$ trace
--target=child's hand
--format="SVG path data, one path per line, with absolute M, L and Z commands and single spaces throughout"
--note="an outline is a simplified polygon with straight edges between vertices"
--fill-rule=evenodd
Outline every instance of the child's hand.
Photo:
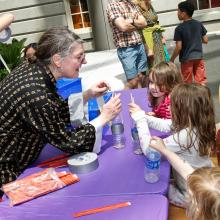
M 153 58 L 154 57 L 154 53 L 152 49 L 148 49 L 148 51 L 147 55 L 149 58 Z
M 166 148 L 164 142 L 161 138 L 155 136 L 154 135 L 151 139 L 149 146 L 162 153 L 163 153 L 163 152 Z
M 138 111 L 139 111 L 143 110 L 136 104 L 132 102 L 133 103 L 129 103 L 128 107 L 129 105 L 129 111 L 131 115 Z
M 156 116 L 157 115 L 153 112 L 146 112 L 146 115 L 152 116 Z
M 162 37 L 162 43 L 165 44 L 166 44 L 166 38 L 164 37 Z

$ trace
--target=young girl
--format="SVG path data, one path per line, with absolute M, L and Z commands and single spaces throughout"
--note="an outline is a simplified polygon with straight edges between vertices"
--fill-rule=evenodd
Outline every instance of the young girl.
M 174 64 L 170 62 L 161 62 L 153 67 L 150 71 L 149 73 L 148 92 L 149 101 L 151 105 L 153 111 L 147 114 L 152 115 L 161 118 L 171 118 L 170 109 L 170 94 L 173 88 L 178 84 L 182 82 L 182 78 L 181 74 L 175 64 Z
M 158 130 L 168 132 L 173 131 L 172 135 L 164 139 L 164 142 L 167 148 L 179 155 L 182 159 L 187 161 L 193 168 L 208 167 L 212 166 L 212 163 L 208 155 L 210 151 L 215 145 L 215 123 L 213 105 L 210 90 L 206 87 L 196 84 L 188 84 L 184 83 L 176 86 L 171 93 L 171 105 L 172 119 L 162 119 L 147 115 L 136 104 L 130 103 L 130 110 L 132 117 L 136 122 L 142 150 L 145 154 L 150 142 L 150 135 L 148 126 Z M 179 174 L 174 171 L 175 185 L 170 185 L 168 196 L 171 203 L 182 207 L 186 206 L 185 194 L 186 190 L 186 185 L 184 179 Z
M 187 206 L 187 215 L 190 220 L 219 220 L 220 218 L 220 167 L 210 167 L 212 168 L 205 167 L 194 170 L 187 162 L 183 160 L 176 154 L 166 148 L 164 143 L 161 139 L 157 137 L 153 137 L 150 143 L 150 147 L 151 147 L 157 150 L 166 157 L 173 167 L 184 179 L 187 183 L 187 191 L 188 195 Z
M 24 58 L 27 60 L 32 63 L 33 62 L 36 60 L 36 53 L 37 47 L 37 43 L 30 43 L 30 44 L 26 46 L 23 52 L 24 54 Z

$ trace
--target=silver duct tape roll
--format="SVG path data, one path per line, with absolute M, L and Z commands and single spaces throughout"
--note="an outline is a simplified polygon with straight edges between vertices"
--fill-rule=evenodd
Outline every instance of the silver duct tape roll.
M 112 124 L 111 128 L 112 134 L 120 134 L 124 133 L 124 125 L 121 123 L 115 123 L 117 124 Z
M 97 169 L 99 165 L 98 158 L 97 154 L 90 152 L 85 152 L 73 156 L 69 158 L 67 162 L 69 166 L 70 171 L 73 173 L 78 174 L 82 174 L 91 172 Z

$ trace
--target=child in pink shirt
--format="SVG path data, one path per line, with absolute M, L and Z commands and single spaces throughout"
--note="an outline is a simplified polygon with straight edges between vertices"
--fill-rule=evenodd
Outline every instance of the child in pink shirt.
M 170 107 L 170 94 L 175 85 L 176 85 L 182 82 L 182 78 L 181 74 L 175 64 L 174 64 L 170 62 L 161 62 L 153 67 L 150 71 L 149 73 L 148 90 L 148 96 L 150 104 L 152 108 L 152 112 L 149 112 L 146 114 L 151 115 L 160 118 L 166 119 L 170 119 L 171 118 Z

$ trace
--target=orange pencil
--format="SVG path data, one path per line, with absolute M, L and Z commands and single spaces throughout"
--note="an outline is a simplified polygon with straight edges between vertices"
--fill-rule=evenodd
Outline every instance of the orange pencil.
M 63 158 L 65 159 L 61 159 L 54 161 L 52 161 L 45 165 L 46 166 L 53 167 L 60 164 L 66 164 L 67 166 L 67 162 L 68 158 Z
M 100 212 L 106 211 L 118 208 L 127 207 L 125 206 L 130 206 L 131 204 L 131 202 L 122 202 L 124 203 L 119 203 L 110 205 L 97 208 L 91 209 L 76 213 L 73 214 L 74 217 L 79 217 L 87 215 L 94 214 Z
M 56 156 L 46 160 L 37 165 L 39 167 L 41 167 L 46 166 L 52 162 L 54 162 L 60 160 L 60 159 L 64 159 L 70 156 L 69 154 L 63 154 Z

